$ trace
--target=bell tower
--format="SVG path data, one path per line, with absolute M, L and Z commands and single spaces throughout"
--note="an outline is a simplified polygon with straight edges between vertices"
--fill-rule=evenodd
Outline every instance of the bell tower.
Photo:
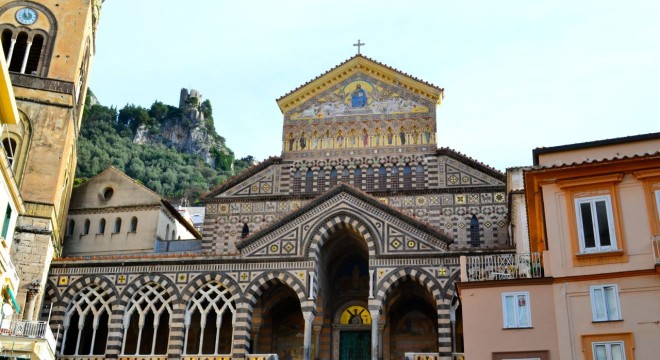
M 77 155 L 76 146 L 87 88 L 87 80 L 95 48 L 95 36 L 102 0 L 40 0 L 22 1 L 0 0 L 0 36 L 21 120 L 7 129 L 2 135 L 4 150 L 12 154 L 12 168 L 26 206 L 26 213 L 18 219 L 11 254 L 21 283 L 17 298 L 24 319 L 32 320 L 37 318 L 49 266 L 53 257 L 59 256 L 65 229 L 64 223 L 75 173 Z

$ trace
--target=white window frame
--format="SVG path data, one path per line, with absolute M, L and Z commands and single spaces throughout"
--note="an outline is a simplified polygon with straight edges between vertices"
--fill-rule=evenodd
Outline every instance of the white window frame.
M 656 207 L 656 208 L 658 215 L 659 221 L 660 219 L 660 190 L 655 190 L 654 193 L 655 193 Z
M 528 290 L 521 292 L 508 292 L 502 293 L 502 304 L 503 328 L 532 328 L 530 296 Z M 518 311 L 513 310 L 511 315 L 507 309 L 507 298 L 512 298 L 514 308 L 523 307 Z M 522 295 L 524 301 L 524 305 L 520 305 L 519 300 Z
M 615 231 L 612 204 L 610 195 L 598 195 L 600 196 L 582 197 L 574 199 L 579 241 L 580 253 L 592 253 L 612 251 L 617 251 L 617 240 Z M 610 237 L 610 245 L 601 245 L 600 237 L 597 218 L 597 214 L 595 204 L 600 201 L 604 201 L 606 206 L 608 230 Z M 582 219 L 582 213 L 580 205 L 586 203 L 591 204 L 592 222 L 595 244 L 595 246 L 587 248 L 585 242 L 584 231 Z
M 618 286 L 615 284 L 609 284 L 605 285 L 590 286 L 590 293 L 592 313 L 592 318 L 593 322 L 602 322 L 622 320 L 621 309 L 619 298 Z M 608 290 L 614 292 L 614 298 L 608 301 L 608 298 L 606 294 Z M 598 308 L 604 310 L 604 316 L 598 314 Z M 600 294 L 596 294 L 598 290 L 600 290 Z
M 604 346 L 606 351 L 606 360 L 619 360 L 612 357 L 612 345 L 619 345 L 622 351 L 621 353 L 622 357 L 621 360 L 626 360 L 626 350 L 624 341 L 616 341 L 596 342 L 592 342 L 592 348 L 593 360 L 597 360 L 596 355 L 596 346 Z

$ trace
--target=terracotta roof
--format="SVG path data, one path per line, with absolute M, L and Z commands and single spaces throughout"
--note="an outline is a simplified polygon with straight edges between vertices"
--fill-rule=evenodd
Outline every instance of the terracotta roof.
M 616 156 L 608 158 L 598 159 L 588 159 L 584 161 L 580 162 L 564 163 L 560 164 L 544 165 L 538 165 L 529 168 L 529 171 L 545 170 L 554 169 L 564 168 L 576 166 L 591 165 L 597 165 L 609 162 L 618 161 L 630 160 L 634 160 L 644 158 L 649 158 L 660 157 L 660 151 L 652 153 L 647 153 L 631 155 L 626 155 Z
M 477 168 L 487 174 L 497 179 L 502 181 L 506 181 L 506 175 L 500 171 L 494 168 L 475 159 L 453 149 L 446 147 L 437 148 L 436 155 L 444 155 L 469 164 L 470 165 Z
M 615 145 L 620 144 L 640 141 L 660 139 L 660 132 L 652 133 L 614 138 L 578 143 L 549 147 L 541 147 L 533 149 L 533 165 L 539 165 L 539 155 L 580 149 L 602 146 Z
M 444 242 L 448 245 L 453 243 L 453 239 L 448 236 L 441 230 L 429 224 L 402 212 L 395 208 L 382 203 L 376 198 L 346 183 L 342 183 L 337 185 L 303 206 L 279 218 L 274 220 L 261 229 L 243 239 L 236 242 L 236 248 L 241 249 L 247 246 L 296 218 L 338 194 L 342 192 L 348 193 L 374 206 L 391 214 L 417 228 L 428 233 Z
M 384 67 L 390 70 L 397 72 L 414 80 L 424 84 L 432 87 L 440 91 L 444 91 L 444 89 L 423 80 L 410 75 L 397 69 L 360 54 L 357 54 L 341 63 L 335 66 L 329 70 L 308 81 L 282 96 L 276 99 L 276 102 L 284 98 L 322 77 L 338 68 L 352 60 L 358 58 L 362 58 Z
M 273 156 L 241 172 L 230 178 L 223 183 L 210 190 L 208 193 L 204 194 L 200 197 L 203 200 L 217 195 L 232 188 L 233 186 L 237 185 L 246 179 L 252 176 L 274 164 L 277 164 L 281 162 L 282 158 Z

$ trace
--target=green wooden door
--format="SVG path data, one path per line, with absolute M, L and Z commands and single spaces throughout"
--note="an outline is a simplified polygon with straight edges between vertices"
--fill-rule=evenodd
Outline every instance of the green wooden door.
M 370 356 L 371 344 L 370 331 L 341 331 L 340 336 L 340 360 L 369 360 Z

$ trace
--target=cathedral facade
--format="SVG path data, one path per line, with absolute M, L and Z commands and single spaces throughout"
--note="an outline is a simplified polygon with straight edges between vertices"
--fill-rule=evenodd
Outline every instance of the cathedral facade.
M 51 327 L 58 332 L 58 354 L 62 359 L 179 359 L 269 358 L 276 355 L 281 359 L 395 359 L 422 354 L 430 359 L 451 359 L 460 336 L 460 317 L 456 316 L 455 282 L 460 278 L 460 254 L 509 246 L 507 232 L 508 207 L 503 174 L 454 150 L 437 146 L 436 109 L 442 101 L 443 89 L 358 54 L 277 100 L 283 115 L 282 151 L 211 190 L 204 198 L 206 210 L 200 251 L 107 255 L 65 258 L 53 262 L 48 278 L 44 303 L 51 311 Z

